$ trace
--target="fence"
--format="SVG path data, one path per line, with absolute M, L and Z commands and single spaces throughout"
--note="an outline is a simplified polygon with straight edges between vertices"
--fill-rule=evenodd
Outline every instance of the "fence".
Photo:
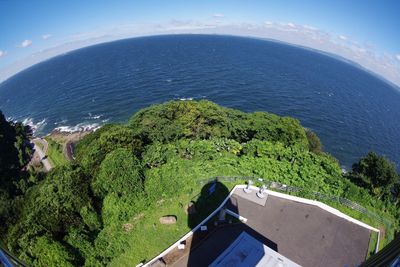
M 248 180 L 256 180 L 263 183 L 270 189 L 282 191 L 288 193 L 292 193 L 306 195 L 310 198 L 321 201 L 331 201 L 347 207 L 357 211 L 384 224 L 387 228 L 391 228 L 392 222 L 365 208 L 360 205 L 345 198 L 337 196 L 331 196 L 320 193 L 321 192 L 312 191 L 302 188 L 288 185 L 273 181 L 270 181 L 262 178 L 248 177 L 233 177 L 217 176 L 219 177 L 205 179 L 201 180 L 199 184 L 205 184 L 215 180 L 216 179 L 222 182 L 227 182 L 236 183 L 240 182 L 242 183 Z

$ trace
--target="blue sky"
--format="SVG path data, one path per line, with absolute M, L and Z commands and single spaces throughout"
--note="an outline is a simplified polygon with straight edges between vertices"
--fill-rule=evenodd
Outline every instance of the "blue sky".
M 172 25 L 180 25 L 180 32 L 191 32 L 212 24 L 214 30 L 202 31 L 213 33 L 224 33 L 223 28 L 229 33 L 242 31 L 244 35 L 250 35 L 242 24 L 265 26 L 270 30 L 265 31 L 262 36 L 303 45 L 300 34 L 295 40 L 292 36 L 295 29 L 297 33 L 309 29 L 338 45 L 347 46 L 350 50 L 344 54 L 343 48 L 334 48 L 326 45 L 318 47 L 318 42 L 322 42 L 320 37 L 313 37 L 315 44 L 304 43 L 304 45 L 336 53 L 355 61 L 389 79 L 400 73 L 393 69 L 390 75 L 382 73 L 390 67 L 399 70 L 400 58 L 400 1 L 359 1 L 355 0 L 349 1 L 240 1 L 211 0 L 191 1 L 159 0 L 141 1 L 35 1 L 4 0 L 0 2 L 0 69 L 14 69 L 19 70 L 50 56 L 42 51 L 60 47 L 53 55 L 64 52 L 61 47 L 67 43 L 87 41 L 78 46 L 69 46 L 66 50 L 92 44 L 96 38 L 99 43 L 101 36 L 113 36 L 102 40 L 107 41 L 124 37 L 137 36 L 143 34 L 160 33 L 160 25 L 164 25 L 163 31 L 167 34 Z M 375 63 L 368 62 L 369 53 L 373 53 L 377 58 Z M 352 49 L 360 54 L 353 57 L 347 54 Z M 383 63 L 380 69 L 370 66 Z M 19 68 L 13 67 L 18 60 Z M 359 59 L 364 54 L 364 62 Z M 255 35 L 261 35 L 260 30 Z M 282 31 L 278 35 L 277 30 Z M 284 37 L 284 31 L 288 36 Z M 30 56 L 30 60 L 24 59 Z M 274 27 L 274 32 L 270 31 Z

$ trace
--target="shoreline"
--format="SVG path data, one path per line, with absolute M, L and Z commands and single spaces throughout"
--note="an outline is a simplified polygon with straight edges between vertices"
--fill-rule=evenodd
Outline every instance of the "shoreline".
M 58 128 L 53 129 L 50 133 L 42 137 L 33 137 L 38 138 L 44 139 L 50 143 L 50 148 L 52 148 L 51 143 L 56 143 L 56 146 L 59 146 L 58 150 L 62 153 L 67 161 L 71 161 L 75 160 L 74 152 L 75 148 L 75 144 L 85 137 L 87 135 L 95 131 L 101 127 L 101 126 L 94 129 L 83 129 L 75 131 L 64 131 Z

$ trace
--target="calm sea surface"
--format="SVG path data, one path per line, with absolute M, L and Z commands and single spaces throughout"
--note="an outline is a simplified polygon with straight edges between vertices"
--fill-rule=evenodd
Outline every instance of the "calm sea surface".
M 36 127 L 36 135 L 49 133 L 57 127 L 67 130 L 98 126 L 107 122 L 124 122 L 137 110 L 152 104 L 174 99 L 208 99 L 221 105 L 247 111 L 261 110 L 297 118 L 303 125 L 312 129 L 320 136 L 326 150 L 338 158 L 343 166 L 348 167 L 371 149 L 385 155 L 400 166 L 400 93 L 393 87 L 357 67 L 319 53 L 279 43 L 238 37 L 202 35 L 177 35 L 128 39 L 84 48 L 52 59 L 32 67 L 0 84 L 0 108 L 9 119 L 23 121 Z

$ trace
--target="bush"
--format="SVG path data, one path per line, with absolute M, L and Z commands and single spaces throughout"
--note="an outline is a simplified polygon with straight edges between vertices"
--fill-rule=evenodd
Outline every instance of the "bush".
M 321 154 L 323 151 L 322 144 L 319 138 L 314 132 L 309 129 L 306 129 L 306 134 L 308 142 L 309 151 L 310 151 L 317 154 Z
M 351 171 L 348 176 L 348 178 L 358 185 L 368 189 L 371 194 L 380 198 L 390 199 L 395 191 L 395 184 L 399 182 L 399 174 L 397 173 L 395 165 L 388 160 L 384 157 L 380 156 L 373 152 L 369 152 L 365 157 L 361 158 L 359 162 L 354 164 Z
M 110 193 L 114 193 L 120 196 L 123 195 L 134 195 L 143 190 L 142 185 L 142 180 L 140 172 L 140 163 L 132 153 L 130 150 L 123 148 L 119 148 L 106 155 L 100 166 L 100 170 L 97 176 L 92 183 L 93 190 L 97 196 L 103 198 Z

